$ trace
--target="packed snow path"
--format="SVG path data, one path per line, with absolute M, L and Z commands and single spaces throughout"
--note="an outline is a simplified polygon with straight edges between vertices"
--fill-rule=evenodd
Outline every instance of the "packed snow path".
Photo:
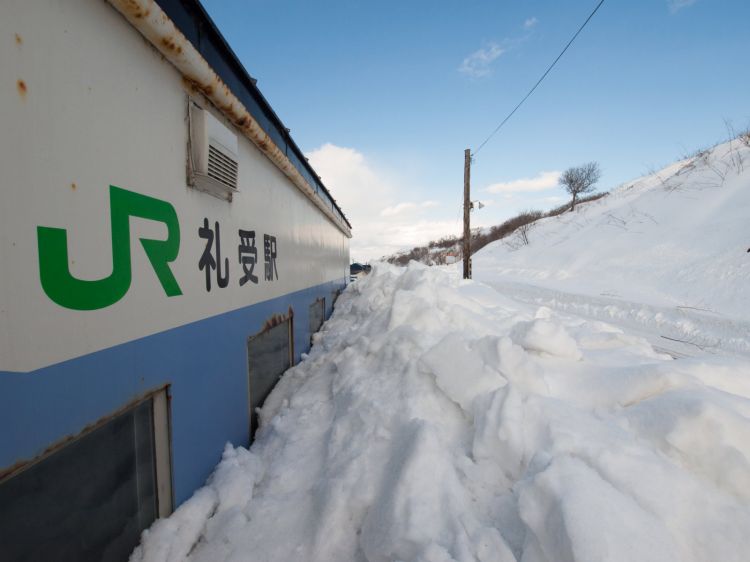
M 482 283 L 460 280 L 456 274 L 412 263 L 406 270 L 382 266 L 346 290 L 307 358 L 287 372 L 262 409 L 262 427 L 250 451 L 229 446 L 209 483 L 167 519 L 156 522 L 132 557 L 137 561 L 466 561 L 579 562 L 626 561 L 683 562 L 746 561 L 750 550 L 750 363 L 739 355 L 707 354 L 677 359 L 656 351 L 647 340 L 596 319 L 585 319 L 510 298 Z

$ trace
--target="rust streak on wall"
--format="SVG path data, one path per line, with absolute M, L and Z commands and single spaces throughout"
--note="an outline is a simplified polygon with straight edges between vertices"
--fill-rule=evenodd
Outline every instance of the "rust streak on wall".
M 153 0 L 108 0 L 180 73 L 185 80 L 194 84 L 196 89 L 200 91 L 252 142 L 291 180 L 293 184 L 333 222 L 347 237 L 351 237 L 351 230 L 325 203 L 283 152 L 273 141 L 207 62 Z

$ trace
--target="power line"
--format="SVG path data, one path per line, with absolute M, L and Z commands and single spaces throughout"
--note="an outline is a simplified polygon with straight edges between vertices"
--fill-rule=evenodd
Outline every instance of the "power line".
M 535 84 L 524 97 L 483 142 L 479 146 L 472 154 L 473 158 L 482 148 L 504 125 L 531 95 L 546 77 L 552 69 L 564 54 L 595 14 L 604 2 L 604 0 L 600 0 L 598 4 L 569 41 L 564 48 Z

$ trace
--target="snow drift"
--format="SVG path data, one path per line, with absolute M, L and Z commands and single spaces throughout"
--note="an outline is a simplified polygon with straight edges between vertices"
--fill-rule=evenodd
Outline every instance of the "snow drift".
M 132 557 L 132 561 L 383 561 L 582 562 L 621 561 L 745 561 L 750 550 L 750 363 L 727 354 L 677 359 L 655 350 L 648 340 L 596 319 L 585 319 L 513 299 L 477 282 L 463 281 L 454 273 L 412 263 L 406 270 L 384 265 L 346 290 L 307 357 L 285 375 L 262 409 L 262 427 L 250 451 L 229 446 L 210 481 L 168 519 L 155 522 Z

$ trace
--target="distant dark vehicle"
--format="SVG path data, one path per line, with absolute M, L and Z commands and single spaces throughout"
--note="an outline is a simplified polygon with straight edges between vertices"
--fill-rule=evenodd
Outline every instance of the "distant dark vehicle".
M 355 262 L 350 265 L 350 280 L 354 281 L 359 278 L 370 273 L 372 268 L 372 266 L 368 264 L 361 264 Z

